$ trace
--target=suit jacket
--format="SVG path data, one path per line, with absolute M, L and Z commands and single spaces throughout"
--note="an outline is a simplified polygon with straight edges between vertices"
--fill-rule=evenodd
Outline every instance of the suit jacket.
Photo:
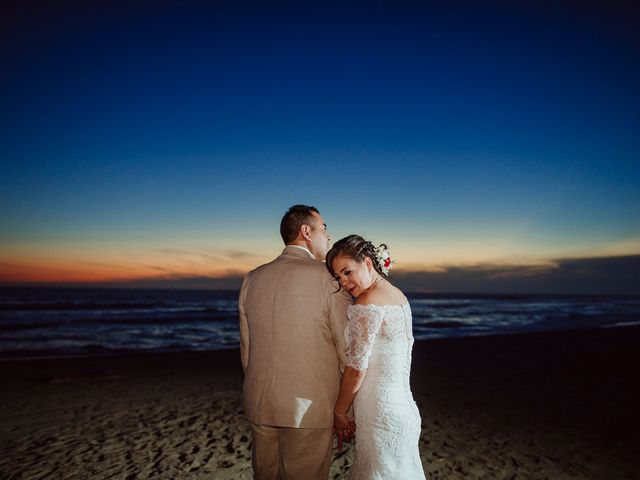
M 333 411 L 339 390 L 340 374 L 345 362 L 347 348 L 344 335 L 347 320 L 346 310 L 352 299 L 343 290 L 337 291 L 338 284 L 331 276 L 322 262 L 315 260 L 303 249 L 288 245 L 276 260 L 252 270 L 245 278 L 240 292 L 239 307 L 242 363 L 245 375 L 243 389 L 245 414 L 250 421 L 256 424 L 299 428 L 330 428 L 333 424 Z

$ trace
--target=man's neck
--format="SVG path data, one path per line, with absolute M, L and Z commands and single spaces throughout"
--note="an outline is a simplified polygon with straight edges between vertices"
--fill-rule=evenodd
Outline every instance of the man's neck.
M 305 250 L 311 257 L 311 258 L 315 259 L 317 258 L 313 255 L 304 242 L 293 242 L 286 245 L 287 246 L 296 247 Z

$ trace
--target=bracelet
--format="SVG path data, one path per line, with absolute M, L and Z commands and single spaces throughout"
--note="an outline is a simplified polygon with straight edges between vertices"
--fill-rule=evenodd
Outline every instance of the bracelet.
M 344 414 L 340 414 L 336 411 L 334 409 L 334 415 L 338 417 L 345 418 L 347 418 L 347 414 L 346 413 Z

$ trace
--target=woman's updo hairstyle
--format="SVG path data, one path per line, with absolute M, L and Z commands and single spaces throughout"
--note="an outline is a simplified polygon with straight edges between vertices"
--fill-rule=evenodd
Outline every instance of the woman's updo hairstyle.
M 375 269 L 380 275 L 384 277 L 388 276 L 388 269 L 384 272 L 378 260 L 378 248 L 383 247 L 386 251 L 387 247 L 384 243 L 377 247 L 369 241 L 358 235 L 353 234 L 343 238 L 334 243 L 332 247 L 326 255 L 326 266 L 332 276 L 336 276 L 332 266 L 333 261 L 339 256 L 345 256 L 350 257 L 359 262 L 363 262 L 365 257 L 369 257 Z

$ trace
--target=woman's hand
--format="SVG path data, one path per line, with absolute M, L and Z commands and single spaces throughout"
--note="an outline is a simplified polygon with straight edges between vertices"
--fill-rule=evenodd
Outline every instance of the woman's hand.
M 341 385 L 337 400 L 334 409 L 334 424 L 333 431 L 338 437 L 338 448 L 340 452 L 344 441 L 350 442 L 354 438 L 356 426 L 354 422 L 350 421 L 346 413 L 351 407 L 353 401 L 365 377 L 366 369 L 359 370 L 346 366 L 341 381 Z
M 338 446 L 337 444 L 338 451 L 342 451 L 343 442 L 350 442 L 354 438 L 356 426 L 354 422 L 349 420 L 346 414 L 339 414 L 338 412 L 334 412 L 334 423 L 333 432 L 337 435 L 338 441 Z

